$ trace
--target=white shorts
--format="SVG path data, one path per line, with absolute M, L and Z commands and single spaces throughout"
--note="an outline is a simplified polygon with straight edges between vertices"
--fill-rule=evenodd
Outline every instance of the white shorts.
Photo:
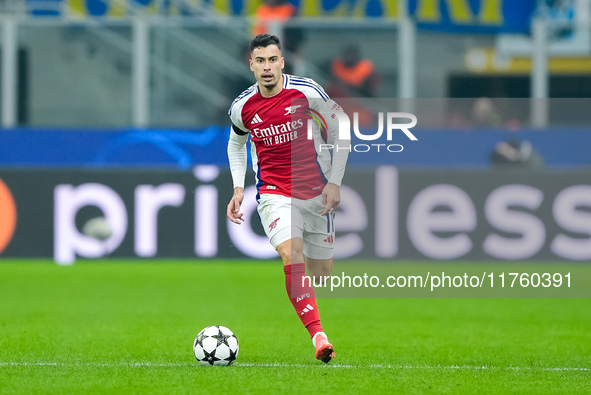
M 304 200 L 273 194 L 261 194 L 257 210 L 263 226 L 272 246 L 276 249 L 278 245 L 293 238 L 302 238 L 304 242 L 304 256 L 314 259 L 329 259 L 333 257 L 334 243 L 334 212 L 324 215 L 318 213 L 322 208 L 322 197 L 318 196 L 312 199 Z

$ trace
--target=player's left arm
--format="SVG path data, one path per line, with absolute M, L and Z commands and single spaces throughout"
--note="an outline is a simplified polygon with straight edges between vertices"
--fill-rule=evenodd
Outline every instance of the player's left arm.
M 349 153 L 350 140 L 340 139 L 338 116 L 326 116 L 325 118 L 328 128 L 329 139 L 334 147 L 333 152 L 330 176 L 327 183 L 322 192 L 322 202 L 323 208 L 319 213 L 324 216 L 326 213 L 336 211 L 340 203 L 340 188 L 344 175 Z M 344 113 L 342 108 L 330 98 L 326 102 L 322 102 L 321 112 L 336 115 L 335 113 Z

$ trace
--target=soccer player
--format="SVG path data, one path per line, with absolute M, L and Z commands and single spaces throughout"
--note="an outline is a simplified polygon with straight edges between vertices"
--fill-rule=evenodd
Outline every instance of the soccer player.
M 227 217 L 237 225 L 244 221 L 240 208 L 242 202 L 247 161 L 246 144 L 250 136 L 252 162 L 256 177 L 258 212 L 267 236 L 283 261 L 287 294 L 300 319 L 312 338 L 316 358 L 327 363 L 334 357 L 334 349 L 322 328 L 314 291 L 309 281 L 302 281 L 307 267 L 310 276 L 325 278 L 331 273 L 333 263 L 334 213 L 340 203 L 340 187 L 349 151 L 345 149 L 330 151 L 325 148 L 329 145 L 349 148 L 349 141 L 339 140 L 338 116 L 342 109 L 326 95 L 322 87 L 312 80 L 282 73 L 284 62 L 279 39 L 274 35 L 260 34 L 251 41 L 250 67 L 257 82 L 236 98 L 230 108 L 229 113 L 232 123 L 228 145 L 228 154 L 235 192 L 227 207 Z M 318 122 L 311 122 L 312 138 L 308 136 L 308 121 L 312 113 Z

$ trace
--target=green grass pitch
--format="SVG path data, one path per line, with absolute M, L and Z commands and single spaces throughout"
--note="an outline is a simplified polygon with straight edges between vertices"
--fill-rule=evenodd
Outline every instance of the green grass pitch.
M 87 261 L 63 268 L 47 261 L 4 260 L 0 261 L 0 393 L 254 393 L 591 393 L 591 299 L 321 299 L 318 303 L 325 330 L 335 346 L 337 359 L 326 365 L 314 359 L 314 351 L 307 334 L 286 297 L 280 262 L 240 261 Z M 200 329 L 213 324 L 225 325 L 234 331 L 240 341 L 239 359 L 230 367 L 199 366 L 192 353 L 193 339 Z

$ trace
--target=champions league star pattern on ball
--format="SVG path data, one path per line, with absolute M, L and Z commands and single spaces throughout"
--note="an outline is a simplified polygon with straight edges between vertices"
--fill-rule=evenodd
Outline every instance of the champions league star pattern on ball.
M 231 330 L 223 326 L 217 325 L 205 327 L 196 337 L 193 346 L 196 359 L 203 365 L 222 366 L 228 366 L 237 358 L 239 349 L 238 340 Z

